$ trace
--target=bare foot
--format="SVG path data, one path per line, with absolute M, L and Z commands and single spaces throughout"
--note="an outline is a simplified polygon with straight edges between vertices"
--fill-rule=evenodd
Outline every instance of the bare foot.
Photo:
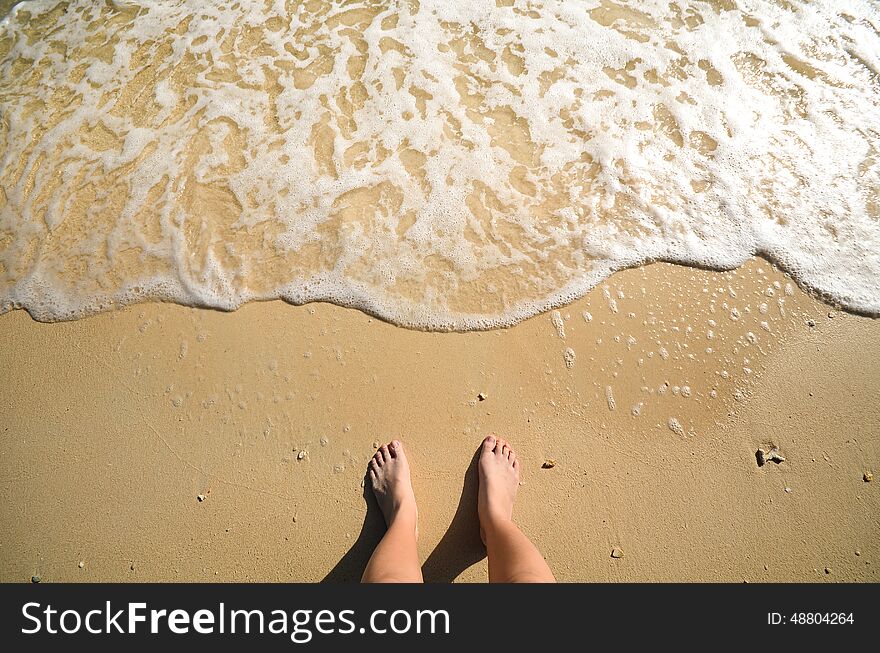
M 410 524 L 417 535 L 417 507 L 411 483 L 409 466 L 402 443 L 396 439 L 378 449 L 370 462 L 368 472 L 374 493 L 389 528 L 397 521 Z
M 481 539 L 485 542 L 485 532 L 499 523 L 512 520 L 513 507 L 519 484 L 519 463 L 513 450 L 507 442 L 490 435 L 485 438 L 482 444 L 479 461 L 479 480 L 478 509 Z

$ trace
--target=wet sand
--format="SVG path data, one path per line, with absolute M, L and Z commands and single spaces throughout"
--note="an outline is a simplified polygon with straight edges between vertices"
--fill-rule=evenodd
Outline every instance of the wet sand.
M 150 303 L 67 323 L 40 324 L 20 310 L 0 317 L 0 379 L 5 393 L 0 409 L 0 581 L 29 582 L 35 574 L 45 581 L 355 581 L 382 531 L 382 517 L 361 481 L 375 443 L 399 436 L 409 448 L 420 511 L 420 543 L 426 581 L 485 581 L 486 562 L 476 529 L 474 451 L 485 433 L 499 433 L 513 441 L 525 466 L 515 518 L 536 543 L 561 581 L 877 581 L 880 515 L 877 482 L 863 480 L 880 466 L 880 321 L 838 311 L 808 296 L 762 259 L 722 274 L 661 263 L 621 272 L 575 303 L 501 331 L 431 334 L 401 329 L 354 310 L 328 305 L 251 304 L 231 314 Z M 755 451 L 776 445 L 786 460 L 758 467 Z

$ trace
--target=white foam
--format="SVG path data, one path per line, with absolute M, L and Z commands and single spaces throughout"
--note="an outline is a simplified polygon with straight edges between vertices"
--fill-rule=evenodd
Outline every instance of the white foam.
M 0 25 L 0 164 L 0 307 L 24 307 L 40 320 L 67 319 L 150 298 L 231 310 L 252 299 L 327 300 L 361 309 L 402 325 L 430 329 L 478 329 L 504 326 L 579 297 L 617 269 L 659 259 L 718 268 L 733 268 L 757 253 L 785 267 L 799 282 L 856 311 L 880 315 L 880 10 L 867 1 L 693 3 L 686 12 L 659 0 L 624 6 L 603 2 L 406 2 L 389 5 L 186 0 L 105 4 L 76 0 L 53 16 L 53 0 L 20 3 Z M 152 227 L 144 223 L 144 207 L 154 212 Z M 110 56 L 95 45 L 112 43 Z

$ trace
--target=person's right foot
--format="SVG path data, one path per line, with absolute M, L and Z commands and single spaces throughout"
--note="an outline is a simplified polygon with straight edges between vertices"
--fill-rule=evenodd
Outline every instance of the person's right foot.
M 479 481 L 478 508 L 481 538 L 485 544 L 486 532 L 500 523 L 511 521 L 513 508 L 519 484 L 519 463 L 513 450 L 507 442 L 490 435 L 485 438 L 481 446 L 479 462 Z

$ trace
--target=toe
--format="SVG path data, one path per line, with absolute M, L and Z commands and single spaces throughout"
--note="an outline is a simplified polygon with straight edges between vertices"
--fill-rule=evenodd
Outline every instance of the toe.
M 378 476 L 376 472 L 371 465 L 368 471 L 368 475 L 372 483 L 373 482 L 374 483 L 378 481 Z
M 509 449 L 508 452 L 508 460 L 510 464 L 514 464 L 516 460 L 516 455 L 513 449 Z
M 394 457 L 402 457 L 404 453 L 402 443 L 398 440 L 393 440 L 389 445 L 389 450 L 393 458 Z
M 496 444 L 494 450 L 497 456 L 501 456 L 503 449 L 506 444 L 504 440 L 500 438 L 496 440 Z
M 388 445 L 382 445 L 382 446 L 379 450 L 379 452 L 381 452 L 382 457 L 384 461 L 388 461 L 391 457 L 390 453 L 388 449 Z
M 374 454 L 373 458 L 373 462 L 376 464 L 377 468 L 382 466 L 383 463 L 384 465 L 384 458 L 381 452 L 382 451 L 378 451 Z
M 488 453 L 492 451 L 495 447 L 496 441 L 495 437 L 491 435 L 487 435 L 484 439 L 482 443 L 482 449 L 483 453 Z
M 381 465 L 379 461 L 374 457 L 370 462 L 368 467 L 372 474 L 377 476 L 379 469 Z
M 511 451 L 510 446 L 505 442 L 502 448 L 501 449 L 501 455 L 502 459 L 507 459 L 510 451 Z

